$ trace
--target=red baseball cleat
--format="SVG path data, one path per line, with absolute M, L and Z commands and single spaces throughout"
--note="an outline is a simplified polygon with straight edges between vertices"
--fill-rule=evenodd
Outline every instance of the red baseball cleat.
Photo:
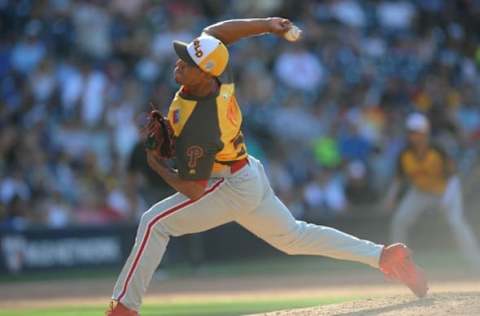
M 384 247 L 380 259 L 380 270 L 384 273 L 387 278 L 397 280 L 404 284 L 418 297 L 423 297 L 427 294 L 428 286 L 426 278 L 423 271 L 417 266 L 415 264 L 411 256 L 411 251 L 405 244 L 397 243 Z
M 108 309 L 105 314 L 105 316 L 139 316 L 139 315 L 136 311 L 128 309 L 125 305 L 116 301 L 112 300 Z

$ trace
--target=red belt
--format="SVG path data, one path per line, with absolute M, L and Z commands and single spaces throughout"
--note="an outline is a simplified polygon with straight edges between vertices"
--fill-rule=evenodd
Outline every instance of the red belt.
M 241 169 L 246 165 L 250 162 L 249 161 L 248 158 L 243 158 L 243 159 L 235 161 L 231 164 L 230 165 L 230 170 L 231 174 L 233 174 Z

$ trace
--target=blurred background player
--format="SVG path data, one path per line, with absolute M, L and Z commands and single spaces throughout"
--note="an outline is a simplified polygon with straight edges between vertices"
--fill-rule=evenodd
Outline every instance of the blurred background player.
M 473 232 L 465 220 L 460 179 L 456 174 L 454 163 L 442 149 L 431 142 L 430 137 L 430 123 L 425 115 L 418 113 L 412 113 L 407 117 L 406 126 L 408 133 L 408 146 L 399 154 L 397 177 L 392 183 L 386 199 L 386 207 L 391 210 L 404 183 L 408 187 L 395 212 L 392 223 L 391 238 L 393 242 L 407 242 L 409 230 L 423 212 L 429 210 L 443 212 L 450 227 L 467 260 L 475 267 L 480 267 L 480 252 Z

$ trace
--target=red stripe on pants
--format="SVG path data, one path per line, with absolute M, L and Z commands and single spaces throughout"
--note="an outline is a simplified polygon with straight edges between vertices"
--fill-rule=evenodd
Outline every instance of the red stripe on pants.
M 176 212 L 200 200 L 198 199 L 196 200 L 188 200 L 163 212 L 156 217 L 151 220 L 147 227 L 147 229 L 138 252 L 132 265 L 129 271 L 121 293 L 118 297 L 117 301 L 119 301 L 123 298 L 126 293 L 130 280 L 134 273 L 143 254 L 143 252 L 150 237 L 152 229 L 156 223 L 167 216 Z M 222 178 L 206 191 L 200 199 L 201 199 L 218 188 L 220 184 L 225 180 Z

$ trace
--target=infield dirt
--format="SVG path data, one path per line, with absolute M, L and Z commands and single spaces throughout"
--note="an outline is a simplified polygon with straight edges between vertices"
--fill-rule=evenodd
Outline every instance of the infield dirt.
M 476 316 L 480 315 L 480 292 L 463 293 L 453 292 L 432 294 L 422 299 L 417 299 L 410 296 L 393 296 L 373 298 L 350 302 L 310 308 L 281 311 L 259 314 L 256 316 L 344 316 L 446 316 Z

